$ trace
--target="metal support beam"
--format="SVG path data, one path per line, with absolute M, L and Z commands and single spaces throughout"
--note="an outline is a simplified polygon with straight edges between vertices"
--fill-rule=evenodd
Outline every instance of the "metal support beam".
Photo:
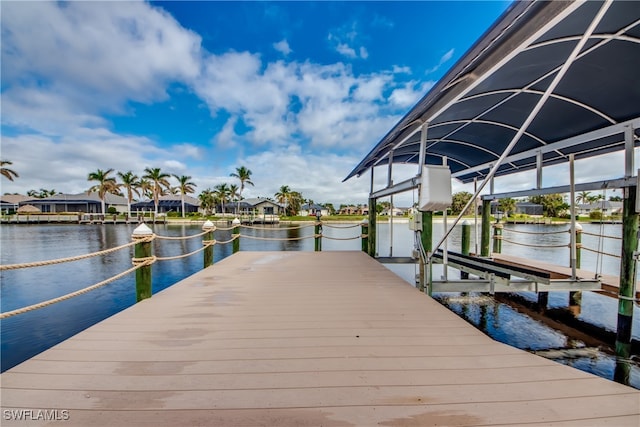
M 409 179 L 393 185 L 384 189 L 379 190 L 370 194 L 370 197 L 377 198 L 382 198 L 393 194 L 397 194 L 403 192 L 415 189 L 419 184 L 419 177 L 414 177 Z
M 423 167 L 426 161 L 426 143 L 427 139 L 428 123 L 424 123 L 421 127 L 420 144 L 420 149 L 418 165 L 418 171 L 417 175 L 421 177 Z
M 505 198 L 515 198 L 547 194 L 566 193 L 570 192 L 570 185 L 562 185 L 564 186 L 559 186 L 536 189 L 516 191 L 484 195 L 480 196 L 482 200 L 495 200 Z M 636 178 L 623 178 L 585 183 L 575 184 L 575 191 L 593 191 L 605 189 L 609 189 L 622 188 L 636 185 Z
M 634 138 L 635 138 L 633 125 L 629 125 L 625 130 L 625 177 L 629 177 L 633 176 L 634 170 L 634 149 L 635 143 Z
M 576 261 L 576 241 L 575 237 L 576 233 L 576 227 L 575 184 L 574 154 L 570 154 L 569 157 L 570 191 L 570 213 L 571 217 L 570 234 L 570 264 L 572 273 L 571 278 L 575 281 L 577 268 Z
M 536 188 L 538 189 L 542 188 L 542 172 L 543 156 L 542 151 L 538 151 L 536 155 Z

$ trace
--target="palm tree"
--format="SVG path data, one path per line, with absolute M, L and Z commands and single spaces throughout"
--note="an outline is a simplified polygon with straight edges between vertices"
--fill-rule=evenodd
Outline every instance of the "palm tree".
M 167 189 L 171 186 L 167 179 L 172 175 L 165 173 L 161 172 L 160 168 L 150 168 L 148 167 L 144 169 L 145 175 L 142 177 L 149 180 L 153 184 L 152 188 L 154 204 L 154 215 L 157 216 L 158 212 L 159 197 L 163 194 L 163 189 Z
M 230 191 L 228 184 L 224 183 L 217 185 L 214 187 L 215 191 L 215 197 L 216 197 L 218 201 L 220 201 L 222 209 L 222 212 L 223 216 L 225 212 L 224 205 L 225 203 L 228 199 Z
M 151 199 L 153 196 L 153 191 L 152 193 L 153 186 L 151 182 L 148 180 L 143 178 L 141 179 L 140 179 L 138 184 L 138 188 L 141 192 L 140 196 L 141 196 L 146 199 Z
M 236 172 L 229 175 L 232 177 L 238 178 L 240 182 L 240 186 L 238 200 L 242 200 L 242 193 L 245 187 L 245 185 L 249 185 L 254 186 L 254 184 L 251 180 L 252 171 L 243 166 L 236 168 Z
M 198 197 L 201 203 L 201 207 L 205 210 L 206 215 L 210 215 L 213 208 L 215 204 L 215 199 L 214 192 L 209 188 L 202 191 Z
M 289 202 L 288 207 L 290 216 L 294 216 L 298 214 L 304 201 L 304 199 L 301 193 L 296 191 L 292 191 L 289 195 Z
M 181 196 L 181 206 L 182 218 L 185 218 L 185 195 L 187 194 L 194 193 L 195 191 L 196 184 L 190 181 L 192 177 L 190 176 L 183 176 L 173 175 L 178 181 L 178 189 Z
M 9 161 L 0 160 L 0 174 L 11 181 L 13 181 L 15 176 L 15 178 L 19 177 L 18 173 L 11 169 L 3 167 L 6 165 L 11 165 L 12 163 L 13 162 Z
M 284 204 L 285 208 L 284 207 L 285 214 L 286 216 L 287 208 L 287 203 L 289 200 L 291 190 L 288 185 L 285 185 L 281 186 L 278 192 L 273 195 L 280 204 Z
M 106 212 L 105 205 L 105 198 L 107 193 L 118 194 L 118 185 L 114 177 L 109 176 L 113 171 L 113 169 L 109 169 L 105 171 L 99 169 L 95 172 L 88 173 L 88 181 L 97 181 L 97 183 L 88 190 L 89 193 L 93 192 L 97 192 L 101 202 L 101 208 L 103 216 Z
M 590 203 L 592 197 L 588 191 L 581 191 L 576 197 L 576 203 L 581 203 L 583 204 Z
M 237 216 L 238 210 L 238 206 L 240 198 L 239 187 L 235 184 L 230 184 L 229 187 L 229 197 L 232 202 L 236 202 L 235 208 L 235 212 Z
M 508 217 L 510 213 L 511 213 L 515 212 L 516 208 L 516 200 L 511 198 L 503 198 L 505 199 L 500 199 L 498 203 L 498 207 L 505 215 L 505 217 Z
M 131 215 L 131 204 L 133 200 L 133 194 L 140 196 L 140 192 L 138 191 L 138 187 L 140 183 L 138 176 L 131 171 L 123 173 L 119 171 L 117 174 L 121 181 L 121 187 L 124 187 L 126 190 L 127 204 L 127 213 L 129 218 Z

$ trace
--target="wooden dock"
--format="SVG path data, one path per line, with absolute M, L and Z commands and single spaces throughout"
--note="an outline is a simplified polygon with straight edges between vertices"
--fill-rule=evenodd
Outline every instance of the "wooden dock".
M 136 305 L 101 322 L 1 375 L 2 426 L 46 425 L 41 421 L 16 421 L 14 414 L 34 414 L 45 409 L 68 419 L 50 424 L 69 426 L 302 426 L 561 425 L 565 426 L 640 425 L 640 391 L 577 370 L 494 341 L 361 252 L 240 252 Z

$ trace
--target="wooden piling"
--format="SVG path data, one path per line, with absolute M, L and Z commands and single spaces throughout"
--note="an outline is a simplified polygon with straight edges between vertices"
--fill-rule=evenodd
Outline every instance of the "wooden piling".
M 635 254 L 638 249 L 638 214 L 635 213 L 636 195 L 637 187 L 628 187 L 624 189 L 625 195 L 623 205 L 622 232 L 622 247 L 620 271 L 618 315 L 616 342 L 616 356 L 621 359 L 629 359 L 631 350 L 631 337 L 633 313 L 633 300 L 635 296 L 636 265 Z
M 499 223 L 495 223 L 497 224 L 494 224 L 493 247 L 493 252 L 496 253 L 501 253 L 502 244 L 502 240 L 503 224 Z
M 322 229 L 322 224 L 320 220 L 319 220 L 315 222 L 314 232 L 315 236 L 314 241 L 314 250 L 317 252 L 321 251 L 321 241 L 322 235 L 321 237 Z
M 363 220 L 361 224 L 361 239 L 362 247 L 361 247 L 363 252 L 368 252 L 368 233 L 369 225 L 367 220 Z
M 482 205 L 482 211 L 481 234 L 481 251 L 480 255 L 483 257 L 489 257 L 490 232 L 491 225 L 490 222 L 491 200 L 483 200 Z
M 134 258 L 133 263 L 135 264 L 152 257 L 152 243 L 150 237 L 154 235 L 152 231 L 146 224 L 142 224 L 134 230 L 132 238 L 137 242 L 134 247 Z M 152 275 L 151 264 L 141 267 L 136 270 L 136 301 L 139 302 L 152 296 Z
M 471 227 L 468 221 L 464 220 L 462 224 L 461 248 L 462 255 L 469 255 L 470 251 L 470 245 Z M 461 272 L 460 275 L 462 279 L 468 279 L 469 275 L 467 272 Z
M 233 227 L 232 232 L 233 237 L 237 236 L 233 241 L 232 243 L 233 253 L 237 253 L 240 249 L 240 220 L 236 217 L 232 222 Z
M 204 236 L 204 240 L 203 244 L 208 245 L 204 250 L 204 269 L 214 264 L 214 248 L 213 246 L 215 226 L 211 221 L 207 220 L 203 225 L 203 228 L 206 232 Z
M 368 250 L 368 254 L 372 257 L 376 257 L 376 205 L 377 199 L 371 197 L 369 200 L 369 236 L 368 243 L 369 243 Z

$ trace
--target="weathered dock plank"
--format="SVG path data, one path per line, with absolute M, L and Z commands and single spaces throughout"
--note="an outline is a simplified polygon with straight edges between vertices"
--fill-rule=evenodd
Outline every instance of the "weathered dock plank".
M 361 252 L 241 252 L 100 323 L 1 375 L 3 425 L 30 425 L 13 417 L 19 410 L 68 410 L 64 426 L 135 425 L 331 426 L 368 425 L 638 425 L 640 421 L 640 391 L 550 361 L 493 341 L 439 304 L 418 291 Z

